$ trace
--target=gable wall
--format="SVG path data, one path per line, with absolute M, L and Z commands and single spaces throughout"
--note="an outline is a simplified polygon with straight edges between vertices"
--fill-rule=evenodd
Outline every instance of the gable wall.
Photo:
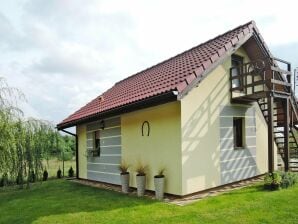
M 192 90 L 181 100 L 181 117 L 182 139 L 182 188 L 183 194 L 188 194 L 247 178 L 266 172 L 267 168 L 267 126 L 262 114 L 258 106 L 236 105 L 230 103 L 230 95 L 229 70 L 231 66 L 231 56 L 225 62 L 220 65 L 207 76 L 199 85 L 199 87 Z M 246 127 L 245 136 L 247 145 L 244 149 L 234 150 L 233 145 L 233 128 L 232 124 L 233 120 L 233 116 L 240 116 L 245 118 Z M 244 62 L 250 61 L 244 50 L 241 48 L 235 53 L 245 58 Z

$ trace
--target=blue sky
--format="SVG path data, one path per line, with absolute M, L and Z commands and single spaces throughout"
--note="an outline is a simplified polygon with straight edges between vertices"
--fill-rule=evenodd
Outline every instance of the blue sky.
M 5 77 L 10 86 L 17 87 L 26 94 L 27 103 L 20 104 L 26 115 L 44 119 L 57 123 L 71 113 L 78 109 L 110 87 L 116 82 L 130 75 L 177 54 L 226 31 L 251 20 L 255 20 L 260 31 L 270 49 L 275 56 L 292 62 L 293 68 L 298 66 L 298 36 L 295 1 L 263 1 L 233 1 L 174 1 L 140 0 L 136 1 L 54 0 L 50 1 L 38 0 L 13 0 L 9 1 L 0 0 L 0 76 Z

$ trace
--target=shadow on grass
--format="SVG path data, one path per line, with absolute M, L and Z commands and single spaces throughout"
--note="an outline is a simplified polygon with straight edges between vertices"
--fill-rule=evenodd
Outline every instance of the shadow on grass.
M 21 190 L 15 189 L 0 190 L 0 208 L 1 214 L 0 219 L 0 223 L 30 223 L 42 217 L 54 215 L 76 213 L 82 212 L 105 211 L 123 208 L 127 208 L 142 205 L 147 205 L 157 203 L 152 200 L 125 195 L 117 192 L 95 188 L 63 180 L 51 180 L 40 184 L 36 184 L 30 189 L 25 189 Z

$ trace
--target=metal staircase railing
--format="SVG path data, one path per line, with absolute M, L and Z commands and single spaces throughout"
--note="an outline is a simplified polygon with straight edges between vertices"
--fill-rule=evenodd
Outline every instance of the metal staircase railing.
M 298 144 L 298 140 L 295 133 L 298 128 L 296 125 L 298 124 L 298 104 L 291 88 L 291 70 L 291 64 L 281 59 L 273 58 L 267 58 L 267 59 L 250 62 L 230 69 L 231 98 L 231 102 L 242 103 L 248 103 L 257 101 L 269 128 L 269 122 L 272 122 L 273 126 L 272 133 L 280 155 L 284 162 L 290 170 L 298 171 Z M 270 121 L 268 116 L 269 109 L 267 100 L 268 96 L 272 96 L 275 104 L 272 112 L 273 114 L 273 121 Z M 287 70 L 281 69 L 278 65 L 278 63 L 282 63 L 287 66 Z M 286 120 L 288 122 L 287 127 L 285 124 Z M 285 144 L 287 140 L 289 144 Z

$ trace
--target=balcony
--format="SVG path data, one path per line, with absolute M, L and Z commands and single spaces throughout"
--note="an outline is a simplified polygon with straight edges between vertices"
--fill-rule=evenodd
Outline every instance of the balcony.
M 236 67 L 232 67 L 230 70 L 230 83 L 231 101 L 237 103 L 247 103 L 259 100 L 259 99 L 268 97 L 269 96 L 284 98 L 291 96 L 291 67 L 290 63 L 280 59 L 274 58 L 267 58 L 265 59 L 259 60 L 246 63 Z

